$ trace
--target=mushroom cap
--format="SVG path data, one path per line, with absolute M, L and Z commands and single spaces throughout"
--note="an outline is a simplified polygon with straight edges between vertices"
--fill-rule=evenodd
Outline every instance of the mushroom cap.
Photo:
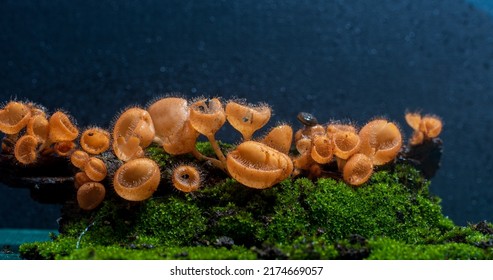
M 113 141 L 113 149 L 114 153 L 119 159 L 123 161 L 127 161 L 144 156 L 144 152 L 142 148 L 139 144 L 140 144 L 139 138 L 135 136 L 131 136 L 127 138 L 120 136 Z
M 302 138 L 308 138 L 312 139 L 317 135 L 325 135 L 326 133 L 326 129 L 321 125 L 313 125 L 315 126 L 306 127 L 298 130 L 295 134 L 294 138 L 295 142 L 301 139 Z
M 49 122 L 49 139 L 53 142 L 72 141 L 76 139 L 79 133 L 77 128 L 70 119 L 68 115 L 61 111 L 57 111 L 50 117 Z
M 200 188 L 202 181 L 201 176 L 199 170 L 195 166 L 189 165 L 181 165 L 173 169 L 172 178 L 172 182 L 174 187 L 179 190 L 183 192 L 192 192 Z
M 353 125 L 347 124 L 336 123 L 332 123 L 327 126 L 327 134 L 332 135 L 333 135 L 338 132 L 343 131 L 355 133 L 357 133 L 357 130 Z
M 349 184 L 354 186 L 358 186 L 366 182 L 371 176 L 373 172 L 373 167 L 372 160 L 367 156 L 361 153 L 357 153 L 350 157 L 345 164 L 343 170 L 343 178 L 345 182 Z
M 100 154 L 104 152 L 109 149 L 110 143 L 110 133 L 105 130 L 101 128 L 97 127 L 93 127 L 85 130 L 82 134 L 80 140 L 80 145 L 83 150 L 91 154 Z
M 418 145 L 423 143 L 425 137 L 423 132 L 419 131 L 414 131 L 413 135 L 412 136 L 409 140 L 410 145 Z
M 133 107 L 126 110 L 120 115 L 115 124 L 113 130 L 113 139 L 114 141 L 121 137 L 123 137 L 127 142 L 130 137 L 136 137 L 139 139 L 139 143 L 140 147 L 144 148 L 150 145 L 154 139 L 155 133 L 154 125 L 152 119 L 150 115 L 147 111 L 137 107 Z
M 85 165 L 89 160 L 90 157 L 87 152 L 80 150 L 75 150 L 71 155 L 70 159 L 72 164 L 76 167 L 80 169 L 83 169 Z
M 402 146 L 402 137 L 399 129 L 395 124 L 384 119 L 377 119 L 368 123 L 361 129 L 359 134 L 361 141 L 360 152 L 366 155 L 372 159 L 373 165 L 382 165 L 395 159 Z
M 226 115 L 221 102 L 216 98 L 210 99 L 202 99 L 195 102 L 190 105 L 190 114 L 189 118 L 191 126 L 200 133 L 206 136 L 211 136 L 215 134 L 224 124 L 226 120 Z
M 297 140 L 295 144 L 296 148 L 297 151 L 301 154 L 307 154 L 311 152 L 312 144 L 312 139 L 305 137 Z
M 194 129 L 191 125 L 189 121 L 187 121 L 180 130 L 175 133 L 173 138 L 168 138 L 169 141 L 163 141 L 163 149 L 168 153 L 172 155 L 179 155 L 189 153 L 195 149 L 196 141 L 199 136 L 199 132 Z
M 416 131 L 419 130 L 420 125 L 421 121 L 421 115 L 418 113 L 407 112 L 405 115 L 405 119 L 408 124 L 411 128 Z
M 107 173 L 107 168 L 105 163 L 100 159 L 95 157 L 91 157 L 85 164 L 83 168 L 83 169 L 86 174 L 92 181 L 96 181 L 97 182 L 101 181 L 106 177 Z
M 271 129 L 269 133 L 261 140 L 262 143 L 279 151 L 283 153 L 288 154 L 291 148 L 293 136 L 293 129 L 288 125 L 280 125 Z
M 427 115 L 423 117 L 419 126 L 419 131 L 423 132 L 424 135 L 428 138 L 433 138 L 438 137 L 442 130 L 442 122 L 439 117 Z
M 151 117 L 155 128 L 155 137 L 159 139 L 163 142 L 176 142 L 177 138 L 176 134 L 180 132 L 189 118 L 189 112 L 188 103 L 186 99 L 174 97 L 167 97 L 158 100 L 150 105 L 147 110 Z
M 269 120 L 271 116 L 271 111 L 270 107 L 266 104 L 253 105 L 249 104 L 241 104 L 234 101 L 229 101 L 226 105 L 225 111 L 228 122 L 237 130 L 242 134 L 244 140 L 250 140 L 254 132 L 263 127 Z
M 101 183 L 95 182 L 87 182 L 78 188 L 77 193 L 77 201 L 80 208 L 84 210 L 92 210 L 99 206 L 104 199 L 106 192 L 105 187 Z
M 289 156 L 261 143 L 253 141 L 247 141 L 242 143 L 234 150 L 227 155 L 226 165 L 228 171 L 232 177 L 242 184 L 252 188 L 263 189 L 271 187 L 290 176 L 293 171 L 293 163 Z
M 10 101 L 4 108 L 0 110 L 0 131 L 6 134 L 16 134 L 25 127 L 28 123 L 31 116 L 31 111 L 29 107 L 25 104 L 21 102 L 14 101 Z
M 81 186 L 86 183 L 91 182 L 91 180 L 87 175 L 85 172 L 81 171 L 82 172 L 77 172 L 74 177 L 74 184 L 76 191 Z
M 324 164 L 328 163 L 332 160 L 334 152 L 334 144 L 331 139 L 327 136 L 323 135 L 318 135 L 320 136 L 317 136 L 313 139 L 313 143 L 311 151 L 311 156 L 314 161 L 320 164 Z
M 146 158 L 137 158 L 129 161 L 122 165 L 115 173 L 113 181 L 114 189 L 119 196 L 130 201 L 141 201 L 150 198 L 157 189 L 161 178 L 161 173 L 157 164 L 157 163 L 150 159 Z
M 338 157 L 342 159 L 348 159 L 352 155 L 358 152 L 360 148 L 361 141 L 359 135 L 352 131 L 348 130 L 339 130 L 333 134 L 334 154 Z
M 18 161 L 23 164 L 33 164 L 36 160 L 38 155 L 37 151 L 38 141 L 36 137 L 29 135 L 25 135 L 20 137 L 15 144 L 14 151 L 14 155 L 17 160 Z
M 26 129 L 27 134 L 31 135 L 37 138 L 39 143 L 43 143 L 47 141 L 49 136 L 49 129 L 50 127 L 49 122 L 45 115 L 41 114 L 36 114 L 38 115 L 33 115 L 29 120 Z

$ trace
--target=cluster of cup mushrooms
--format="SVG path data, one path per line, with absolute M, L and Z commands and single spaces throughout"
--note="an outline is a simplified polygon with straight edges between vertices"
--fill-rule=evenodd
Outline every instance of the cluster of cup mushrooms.
M 383 165 L 394 160 L 402 148 L 402 138 L 400 130 L 394 123 L 382 118 L 371 121 L 358 130 L 355 126 L 336 122 L 321 126 L 312 114 L 300 113 L 297 119 L 305 126 L 294 133 L 291 126 L 284 124 L 273 127 L 263 138 L 252 138 L 255 132 L 266 125 L 271 116 L 271 108 L 266 104 L 251 105 L 239 100 L 231 100 L 223 104 L 219 98 L 201 98 L 191 101 L 178 97 L 164 97 L 153 102 L 145 109 L 137 107 L 128 108 L 119 115 L 111 132 L 99 127 L 89 127 L 79 135 L 79 130 L 70 116 L 61 110 L 49 116 L 43 107 L 29 102 L 9 101 L 0 111 L 0 131 L 6 135 L 2 143 L 2 152 L 13 153 L 19 163 L 25 165 L 34 164 L 40 156 L 55 155 L 69 158 L 74 167 L 79 170 L 74 176 L 78 205 L 85 210 L 92 210 L 102 202 L 107 191 L 102 182 L 108 175 L 112 176 L 113 188 L 118 195 L 127 201 L 141 201 L 150 198 L 157 189 L 162 177 L 159 165 L 145 156 L 145 150 L 152 142 L 162 146 L 165 152 L 171 155 L 189 154 L 201 161 L 206 161 L 247 187 L 258 189 L 269 188 L 287 178 L 302 175 L 314 178 L 323 177 L 324 165 L 335 164 L 345 182 L 354 186 L 363 185 L 371 176 L 375 166 Z M 415 146 L 427 139 L 437 137 L 441 130 L 441 120 L 433 116 L 421 116 L 417 113 L 407 113 L 406 120 L 415 131 L 410 143 Z M 202 185 L 202 176 L 198 167 L 192 164 L 182 164 L 173 168 L 171 178 L 173 186 L 180 191 L 189 192 L 197 190 Z M 242 142 L 225 155 L 214 135 L 227 122 L 242 135 Z M 109 174 L 102 154 L 111 150 L 121 163 L 115 174 Z M 215 153 L 214 157 L 203 155 L 195 146 L 200 134 L 206 137 Z M 292 151 L 292 140 L 297 151 Z

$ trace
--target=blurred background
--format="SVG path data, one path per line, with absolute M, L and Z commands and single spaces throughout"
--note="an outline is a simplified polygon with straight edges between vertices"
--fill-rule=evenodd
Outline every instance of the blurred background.
M 2 0 L 0 6 L 0 103 L 14 98 L 33 101 L 47 107 L 51 111 L 61 108 L 71 113 L 81 127 L 96 125 L 108 127 L 116 114 L 129 105 L 145 105 L 154 98 L 175 92 L 190 98 L 202 95 L 245 98 L 250 102 L 266 102 L 272 105 L 275 114 L 269 123 L 288 122 L 299 128 L 295 115 L 300 111 L 312 112 L 322 123 L 334 119 L 352 121 L 360 125 L 376 116 L 383 116 L 399 123 L 408 138 L 411 133 L 404 120 L 404 112 L 417 110 L 441 116 L 445 125 L 442 135 L 444 150 L 441 168 L 432 182 L 431 191 L 441 197 L 444 213 L 461 225 L 486 219 L 493 221 L 493 112 L 493 0 L 388 0 L 252 1 L 238 0 L 216 1 L 168 1 L 150 0 L 120 1 Z M 0 228 L 56 228 L 60 205 L 40 205 L 31 199 L 28 191 L 0 185 Z M 227 141 L 239 141 L 238 134 L 225 128 L 217 138 Z

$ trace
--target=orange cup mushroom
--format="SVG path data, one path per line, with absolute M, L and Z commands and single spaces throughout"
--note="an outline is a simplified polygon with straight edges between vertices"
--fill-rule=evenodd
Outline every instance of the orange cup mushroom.
M 332 160 L 334 152 L 334 144 L 328 136 L 315 136 L 315 137 L 312 142 L 314 142 L 313 143 L 310 155 L 314 161 L 320 164 L 324 164 L 328 163 Z
M 407 112 L 405 115 L 405 119 L 408 124 L 413 130 L 418 131 L 420 130 L 420 126 L 421 120 L 422 119 L 420 114 L 418 113 Z
M 199 171 L 195 166 L 189 165 L 181 165 L 173 169 L 172 176 L 172 182 L 174 187 L 179 190 L 183 192 L 191 192 L 195 191 L 200 188 L 202 182 L 201 175 Z
M 253 141 L 246 141 L 237 146 L 238 147 L 227 155 L 227 170 L 232 177 L 245 186 L 258 189 L 263 189 L 271 187 L 277 183 L 289 177 L 293 171 L 293 164 L 289 156 L 261 143 Z
M 190 105 L 190 122 L 193 128 L 202 134 L 208 137 L 214 135 L 224 124 L 226 120 L 226 115 L 224 110 L 222 104 L 219 99 L 215 98 L 211 99 L 210 98 L 199 100 Z
M 97 182 L 101 181 L 106 177 L 107 173 L 107 168 L 105 163 L 100 159 L 95 157 L 91 157 L 85 164 L 83 167 L 83 169 L 87 176 L 88 177 L 93 181 Z
M 256 106 L 248 104 L 241 104 L 233 101 L 229 101 L 226 106 L 225 110 L 227 119 L 230 124 L 238 131 L 242 134 L 243 140 L 246 141 L 251 139 L 254 132 L 263 127 L 269 120 L 271 116 L 271 111 L 270 107 L 266 104 L 260 104 Z
M 150 198 L 157 189 L 161 178 L 161 173 L 158 164 L 149 158 L 137 158 L 129 161 L 124 164 L 115 172 L 113 181 L 114 189 L 119 196 L 129 201 L 142 201 Z
M 198 136 L 199 138 L 199 133 L 191 126 L 188 120 L 181 129 L 173 136 L 177 137 L 171 140 L 172 141 L 167 141 L 163 143 L 163 149 L 168 153 L 172 155 L 180 155 L 190 153 L 195 151 L 195 147 Z
M 215 98 L 211 99 L 207 98 L 196 101 L 190 105 L 190 114 L 189 118 L 190 124 L 195 130 L 207 137 L 218 159 L 224 164 L 226 159 L 215 138 L 216 133 L 224 124 L 226 120 L 226 114 L 219 99 Z
M 359 135 L 361 139 L 361 143 L 360 152 L 371 158 L 373 165 L 382 165 L 387 163 L 396 158 L 402 146 L 402 137 L 399 129 L 395 124 L 384 119 L 376 119 L 365 125 L 360 131 Z
M 332 123 L 327 126 L 327 134 L 332 135 L 338 132 L 343 131 L 355 133 L 357 133 L 357 130 L 353 125 L 336 123 Z
M 83 169 L 85 164 L 88 162 L 90 157 L 87 152 L 81 150 L 77 150 L 72 153 L 70 158 L 72 165 L 80 169 Z
M 49 133 L 49 124 L 48 120 L 44 115 L 40 114 L 31 117 L 27 125 L 26 130 L 27 134 L 31 135 L 37 138 L 39 143 L 44 143 L 48 141 Z
M 434 116 L 424 116 L 420 124 L 419 130 L 422 131 L 427 138 L 433 138 L 438 137 L 441 132 L 442 128 L 442 122 L 438 117 Z
M 114 153 L 120 160 L 124 161 L 128 161 L 132 159 L 144 156 L 144 151 L 140 145 L 140 141 L 138 137 L 131 136 L 127 139 L 121 136 L 113 141 L 113 149 Z
M 150 113 L 140 108 L 134 107 L 128 109 L 121 114 L 115 124 L 113 130 L 113 149 L 116 155 L 120 160 L 125 161 L 138 157 L 143 156 L 143 148 L 148 147 L 153 140 L 155 135 L 154 127 Z
M 155 127 L 155 141 L 162 145 L 164 150 L 168 153 L 174 155 L 178 155 L 190 153 L 195 150 L 195 145 L 199 134 L 191 125 L 189 121 L 189 109 L 187 100 L 176 97 L 167 97 L 158 100 L 150 105 L 147 110 L 151 116 Z
M 35 162 L 37 158 L 38 154 L 37 150 L 38 142 L 37 138 L 33 136 L 29 135 L 24 135 L 18 139 L 15 145 L 14 151 L 14 155 L 17 160 L 18 161 L 23 164 L 31 164 Z
M 340 130 L 333 134 L 334 153 L 338 158 L 343 159 L 347 159 L 352 155 L 358 152 L 360 148 L 361 141 L 359 135 L 352 131 L 346 130 L 348 131 Z
M 105 130 L 101 128 L 97 127 L 93 127 L 85 130 L 82 134 L 80 140 L 80 145 L 83 150 L 91 154 L 95 155 L 100 154 L 104 152 L 109 149 L 110 143 L 110 133 Z
M 58 142 L 67 141 L 71 141 L 75 140 L 78 136 L 79 132 L 78 128 L 74 125 L 69 116 L 63 112 L 57 111 L 50 117 L 49 122 L 49 137 L 50 141 L 54 143 Z
M 6 134 L 15 134 L 20 132 L 28 123 L 31 116 L 31 109 L 25 104 L 21 102 L 14 101 L 10 101 L 4 108 L 0 110 L 0 131 Z
M 171 142 L 177 138 L 176 136 L 182 129 L 189 117 L 188 103 L 186 99 L 175 97 L 166 97 L 153 102 L 147 109 L 147 110 L 151 117 L 155 128 L 155 137 L 159 143 Z
M 411 113 L 407 112 L 405 116 L 406 122 L 412 127 L 414 131 L 413 135 L 410 140 L 410 145 L 417 145 L 421 144 L 426 140 L 438 137 L 441 132 L 442 128 L 442 122 L 440 118 L 436 116 L 431 115 L 427 115 L 423 117 L 418 113 Z
M 270 130 L 270 131 L 260 142 L 279 151 L 283 153 L 288 154 L 291 148 L 293 136 L 293 129 L 288 125 L 279 125 Z
M 367 156 L 361 153 L 357 153 L 350 157 L 345 164 L 343 170 L 343 178 L 345 182 L 349 184 L 354 186 L 358 186 L 366 182 L 371 176 L 373 172 L 373 164 L 371 159 Z
M 95 182 L 87 182 L 80 186 L 77 191 L 77 201 L 80 208 L 87 211 L 92 210 L 98 207 L 104 199 L 106 192 L 105 187 L 101 183 Z
M 85 184 L 85 183 L 92 182 L 92 180 L 87 176 L 85 172 L 81 171 L 82 172 L 77 172 L 74 177 L 75 188 L 77 189 L 81 186 Z

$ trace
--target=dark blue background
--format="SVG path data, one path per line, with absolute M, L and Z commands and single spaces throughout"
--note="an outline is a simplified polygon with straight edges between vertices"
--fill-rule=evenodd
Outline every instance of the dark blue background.
M 407 109 L 442 115 L 445 126 L 442 137 L 445 143 L 442 168 L 432 182 L 432 191 L 443 199 L 444 213 L 460 224 L 487 219 L 492 221 L 493 181 L 493 113 L 493 29 L 492 4 L 487 1 L 471 0 L 476 6 L 462 0 L 410 0 L 232 1 L 62 1 L 58 0 L 30 1 L 11 0 L 0 2 L 0 101 L 6 101 L 14 97 L 31 100 L 47 106 L 51 110 L 62 108 L 72 113 L 82 127 L 94 124 L 107 127 L 118 112 L 128 105 L 144 105 L 155 97 L 170 92 L 179 92 L 189 97 L 201 95 L 246 98 L 252 102 L 264 101 L 272 104 L 275 114 L 271 123 L 286 121 L 298 126 L 295 117 L 298 111 L 312 112 L 323 122 L 333 119 L 351 120 L 361 125 L 374 116 L 384 116 L 400 123 L 406 136 L 411 134 L 402 117 Z M 42 205 L 31 201 L 28 192 L 0 185 L 0 227 L 56 227 L 56 219 L 59 215 L 58 206 Z M 237 135 L 226 128 L 218 138 L 236 142 Z

